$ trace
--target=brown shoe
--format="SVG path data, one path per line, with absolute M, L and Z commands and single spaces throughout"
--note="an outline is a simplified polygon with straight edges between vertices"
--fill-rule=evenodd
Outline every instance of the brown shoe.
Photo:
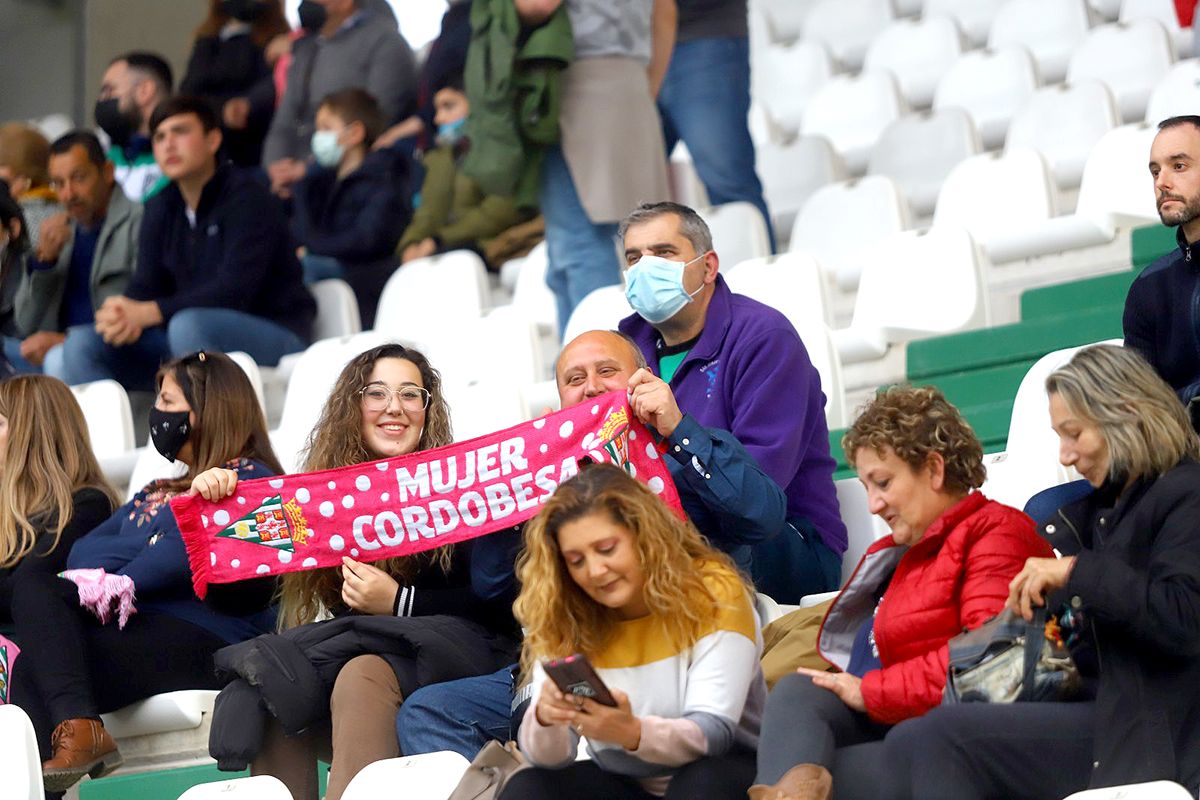
M 754 785 L 748 791 L 749 800 L 830 800 L 832 795 L 832 780 L 829 771 L 823 767 L 811 764 L 801 764 L 792 768 L 774 785 Z
M 111 772 L 122 764 L 122 760 L 115 742 L 98 719 L 78 718 L 61 721 L 52 734 L 52 757 L 42 764 L 44 784 L 46 792 L 61 792 L 71 787 L 85 775 L 98 778 Z

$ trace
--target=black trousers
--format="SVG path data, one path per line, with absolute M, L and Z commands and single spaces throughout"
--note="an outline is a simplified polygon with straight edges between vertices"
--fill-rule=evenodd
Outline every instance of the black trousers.
M 833 692 L 815 685 L 809 677 L 793 673 L 780 680 L 770 694 L 765 709 L 757 760 L 757 783 L 774 784 L 791 768 L 800 764 L 814 764 L 826 767 L 833 775 L 835 798 L 876 797 L 883 778 L 880 768 L 884 737 L 890 727 L 872 721 L 867 715 L 849 708 Z
M 79 606 L 76 584 L 52 575 L 34 574 L 22 577 L 14 588 L 13 609 L 17 641 L 22 650 L 12 675 L 12 700 L 31 717 L 44 760 L 50 756 L 50 735 L 57 724 L 66 719 L 94 717 L 159 693 L 187 689 L 219 689 L 211 656 L 227 642 L 199 627 L 165 614 L 135 613 L 121 631 L 115 621 L 103 626 L 91 612 Z
M 560 800 L 565 797 L 574 800 L 655 800 L 654 796 L 642 789 L 636 780 L 605 771 L 593 761 L 580 761 L 561 769 L 532 768 L 523 770 L 512 777 L 498 800 Z M 680 768 L 670 781 L 664 800 L 744 800 L 754 773 L 754 754 L 745 749 L 724 755 L 700 759 Z
M 886 737 L 883 756 L 885 770 L 892 778 L 881 797 L 920 800 L 1057 800 L 1087 788 L 1091 775 L 1095 708 L 1092 702 L 1064 703 L 1031 702 L 1008 704 L 965 704 L 939 707 L 922 717 L 899 723 Z

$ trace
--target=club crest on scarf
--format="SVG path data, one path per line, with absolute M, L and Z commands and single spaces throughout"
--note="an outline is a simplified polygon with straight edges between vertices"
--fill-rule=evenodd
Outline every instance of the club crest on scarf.
M 218 533 L 218 537 L 231 538 L 280 550 L 295 552 L 294 544 L 307 545 L 310 532 L 298 500 L 293 498 L 285 503 L 281 502 L 281 495 L 274 495 Z

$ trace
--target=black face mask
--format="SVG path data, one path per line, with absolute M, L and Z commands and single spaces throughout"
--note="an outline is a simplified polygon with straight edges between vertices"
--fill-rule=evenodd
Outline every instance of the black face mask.
M 318 33 L 327 20 L 327 9 L 322 5 L 311 0 L 304 0 L 298 6 L 298 14 L 301 27 L 310 33 Z
M 119 147 L 127 146 L 140 125 L 136 111 L 122 112 L 119 106 L 119 100 L 115 98 L 97 100 L 94 110 L 94 115 L 96 123 L 109 137 L 113 143 Z
M 253 0 L 221 0 L 221 11 L 231 18 L 244 22 L 250 23 L 256 20 L 262 11 L 262 4 Z
M 156 450 L 169 461 L 174 462 L 180 450 L 187 442 L 191 432 L 189 411 L 170 412 L 151 407 L 149 414 L 149 421 L 151 440 Z

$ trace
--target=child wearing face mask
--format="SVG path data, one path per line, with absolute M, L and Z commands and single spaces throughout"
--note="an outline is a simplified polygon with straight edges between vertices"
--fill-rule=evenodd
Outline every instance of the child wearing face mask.
M 385 127 L 384 116 L 375 98 L 362 89 L 350 88 L 327 95 L 318 107 L 311 149 L 314 160 L 294 191 L 293 233 L 299 246 L 306 283 L 334 277 L 347 281 L 356 293 L 364 330 L 372 327 L 380 292 L 396 266 L 394 249 L 411 216 L 411 208 L 403 187 L 407 186 L 408 163 L 392 149 L 370 150 L 372 144 Z
M 471 145 L 463 133 L 470 109 L 460 74 L 446 80 L 434 95 L 435 121 L 437 128 L 435 147 L 424 152 L 423 163 L 426 171 L 420 194 L 420 201 L 411 222 L 400 241 L 399 250 L 402 263 L 450 250 L 469 249 L 476 251 L 493 271 L 499 267 L 495 245 L 500 234 L 535 215 L 536 209 L 520 209 L 512 197 L 484 194 L 477 182 L 460 170 L 460 162 Z

